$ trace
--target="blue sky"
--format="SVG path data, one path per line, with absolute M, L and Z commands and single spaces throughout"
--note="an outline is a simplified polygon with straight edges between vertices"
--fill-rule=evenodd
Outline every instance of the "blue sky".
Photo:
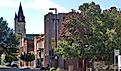
M 68 12 L 72 10 L 70 9 L 75 9 L 77 10 L 79 5 L 81 5 L 86 2 L 90 3 L 90 2 L 94 1 L 95 3 L 100 5 L 102 9 L 107 9 L 111 7 L 112 6 L 116 6 L 117 8 L 121 8 L 121 0 L 0 0 L 0 17 L 2 17 L 9 23 L 8 26 L 12 28 L 14 28 L 14 18 L 15 12 L 18 12 L 18 10 L 20 2 L 21 1 L 23 8 L 24 13 L 26 20 L 25 18 L 26 22 L 26 30 L 28 34 L 39 34 L 44 33 L 44 15 L 48 13 L 50 11 L 48 10 L 50 7 L 54 7 L 57 8 L 59 14 L 59 12 Z

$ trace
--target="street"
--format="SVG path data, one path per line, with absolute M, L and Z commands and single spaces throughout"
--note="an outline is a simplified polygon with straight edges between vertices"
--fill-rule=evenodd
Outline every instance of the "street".
M 35 69 L 25 69 L 13 68 L 0 68 L 0 71 L 43 71 L 45 70 Z

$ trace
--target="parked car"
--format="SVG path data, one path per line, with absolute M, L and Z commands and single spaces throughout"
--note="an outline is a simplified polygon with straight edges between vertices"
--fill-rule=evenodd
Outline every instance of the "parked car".
M 12 61 L 11 63 L 11 67 L 17 67 L 18 68 L 19 61 Z

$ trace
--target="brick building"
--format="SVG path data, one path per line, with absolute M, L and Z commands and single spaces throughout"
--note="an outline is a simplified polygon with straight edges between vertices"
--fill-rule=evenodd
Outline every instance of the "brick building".
M 19 66 L 22 67 L 27 67 L 27 65 L 30 67 L 35 67 L 40 66 L 41 63 L 41 66 L 44 66 L 44 34 L 26 34 L 26 29 L 25 24 L 26 26 L 25 22 L 26 24 L 25 19 L 25 17 L 23 11 L 21 3 L 20 2 L 19 11 L 18 9 L 18 14 L 15 13 L 14 24 L 15 31 L 16 35 L 20 36 L 20 40 L 19 51 L 19 57 L 21 54 L 25 55 L 23 54 L 33 53 L 35 56 L 35 60 L 32 61 L 28 63 L 25 61 L 21 59 L 19 59 Z M 43 52 L 39 50 L 40 48 L 43 49 Z
M 64 65 L 62 64 L 64 64 L 62 59 L 58 59 L 55 54 L 54 52 L 54 48 L 57 48 L 55 47 L 56 43 L 56 42 L 55 36 L 56 32 L 58 36 L 58 33 L 61 27 L 61 23 L 62 23 L 64 18 L 66 15 L 66 13 L 58 13 L 57 15 L 52 13 L 53 12 L 50 12 L 44 16 L 44 25 L 45 39 L 45 45 L 44 43 L 45 47 L 45 56 L 46 54 L 45 58 L 45 62 L 46 60 L 45 65 L 49 64 L 51 66 L 57 67 L 55 66 L 63 67 Z M 59 26 L 55 27 L 55 25 L 56 24 Z M 57 29 L 57 32 L 56 31 Z M 58 37 L 59 39 L 59 36 Z
M 37 63 L 36 65 L 35 63 L 35 67 L 42 65 L 41 66 L 41 67 L 45 67 L 45 56 L 44 43 L 44 34 L 39 35 L 41 36 L 34 37 L 34 49 L 35 55 L 35 59 Z M 40 65 L 40 63 L 41 63 L 41 64 Z
M 74 11 L 73 9 L 72 12 L 64 13 L 59 13 L 57 14 L 57 18 L 55 19 L 56 14 L 54 14 L 50 12 L 44 16 L 44 25 L 45 39 L 45 45 L 44 43 L 45 47 L 45 51 L 46 57 L 45 55 L 46 63 L 44 64 L 49 64 L 51 66 L 58 67 L 62 68 L 67 69 L 68 66 L 70 62 L 73 63 L 75 68 L 79 68 L 81 63 L 82 62 L 78 62 L 81 61 L 76 59 L 74 60 L 65 60 L 62 58 L 60 58 L 56 57 L 56 55 L 54 51 L 55 45 L 56 44 L 55 40 L 56 42 L 55 37 L 55 33 L 57 33 L 58 35 L 58 40 L 60 40 L 62 35 L 60 36 L 59 34 L 63 34 L 65 33 L 60 33 L 60 31 L 65 31 L 65 32 L 67 31 L 63 28 L 63 24 L 67 21 L 68 21 L 68 20 L 67 16 L 72 14 L 79 15 L 81 15 L 79 13 Z M 57 28 L 55 28 L 55 23 L 56 25 L 57 23 Z M 54 31 L 57 30 L 57 32 Z M 56 23 L 55 22 L 56 20 Z

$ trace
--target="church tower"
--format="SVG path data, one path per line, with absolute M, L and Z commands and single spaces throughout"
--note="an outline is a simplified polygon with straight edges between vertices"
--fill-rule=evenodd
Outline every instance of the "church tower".
M 15 33 L 18 34 L 22 35 L 22 37 L 26 37 L 26 30 L 25 25 L 26 21 L 25 23 L 25 18 L 22 7 L 21 2 L 20 3 L 19 10 L 18 11 L 18 15 L 15 13 L 14 23 Z

